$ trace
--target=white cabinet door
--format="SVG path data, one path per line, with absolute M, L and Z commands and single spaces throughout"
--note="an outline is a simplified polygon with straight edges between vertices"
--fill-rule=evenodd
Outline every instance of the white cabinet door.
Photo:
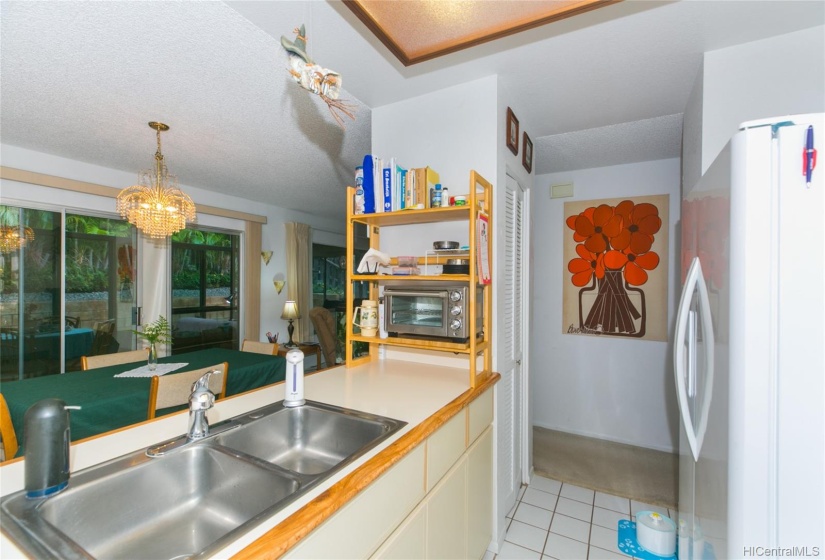
M 467 453 L 467 497 L 468 537 L 467 558 L 481 559 L 492 539 L 493 479 L 492 456 L 492 428 L 488 427 L 470 448 Z
M 374 559 L 389 560 L 398 560 L 421 559 L 426 558 L 426 521 L 427 505 L 426 501 L 415 509 L 401 525 L 382 545 L 373 557 Z
M 434 488 L 428 497 L 427 506 L 427 559 L 460 559 L 467 558 L 466 548 L 467 536 L 466 488 L 467 474 L 467 458 L 466 453 Z

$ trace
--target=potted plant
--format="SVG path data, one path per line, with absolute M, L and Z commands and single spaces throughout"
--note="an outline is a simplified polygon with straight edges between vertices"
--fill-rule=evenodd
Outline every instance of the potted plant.
M 171 331 L 170 326 L 166 318 L 162 315 L 155 321 L 142 325 L 142 330 L 132 330 L 135 334 L 149 342 L 148 365 L 150 371 L 154 371 L 157 366 L 157 343 L 165 344 L 171 341 Z

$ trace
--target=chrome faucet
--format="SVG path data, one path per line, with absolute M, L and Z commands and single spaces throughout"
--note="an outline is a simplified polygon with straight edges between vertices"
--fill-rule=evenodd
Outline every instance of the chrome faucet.
M 167 441 L 146 450 L 146 456 L 155 457 L 161 456 L 168 452 L 209 436 L 210 429 L 208 420 L 205 413 L 215 405 L 215 395 L 208 389 L 208 382 L 210 375 L 220 373 L 216 370 L 206 371 L 192 386 L 192 392 L 189 398 L 189 418 L 187 435 Z M 223 429 L 229 429 L 235 426 L 227 426 Z
M 207 372 L 196 381 L 192 386 L 192 392 L 189 398 L 189 418 L 187 440 L 190 441 L 201 439 L 209 435 L 209 424 L 205 413 L 214 406 L 215 400 L 215 396 L 208 388 L 209 376 L 220 372 L 212 370 Z

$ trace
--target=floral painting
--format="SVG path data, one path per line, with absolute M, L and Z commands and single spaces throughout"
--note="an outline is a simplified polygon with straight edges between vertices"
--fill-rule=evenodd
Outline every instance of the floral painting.
M 563 332 L 569 334 L 621 337 L 667 341 L 668 195 L 658 195 L 588 201 L 565 202 L 564 215 Z

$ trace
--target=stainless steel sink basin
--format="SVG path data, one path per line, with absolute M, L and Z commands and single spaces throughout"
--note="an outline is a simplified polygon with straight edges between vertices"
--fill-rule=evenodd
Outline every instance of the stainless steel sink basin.
M 7 496 L 0 503 L 0 519 L 4 531 L 24 550 L 36 558 L 129 558 L 156 559 L 206 557 L 243 534 L 403 427 L 405 422 L 312 402 L 296 409 L 284 409 L 280 402 L 222 423 L 212 436 L 182 446 L 157 457 L 148 457 L 144 449 L 73 474 L 65 491 L 46 498 L 28 499 L 23 491 Z
M 284 408 L 256 421 L 217 436 L 217 443 L 254 456 L 301 474 L 318 475 L 352 460 L 371 447 L 371 443 L 380 441 L 405 424 L 391 419 L 377 417 L 309 401 L 305 406 L 294 408 Z

